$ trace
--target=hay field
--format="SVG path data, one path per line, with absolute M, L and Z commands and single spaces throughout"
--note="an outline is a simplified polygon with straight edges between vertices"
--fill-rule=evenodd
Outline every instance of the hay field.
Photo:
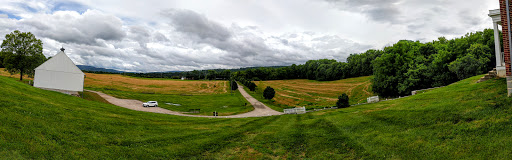
M 15 78 L 19 79 L 19 72 L 18 74 L 14 74 L 12 75 L 4 68 L 0 68 L 0 76 Z M 33 80 L 33 78 L 29 77 L 26 75 L 23 76 L 24 81 L 25 79 L 29 80 Z
M 102 74 L 86 73 L 86 75 L 84 87 L 113 90 L 125 91 L 141 93 L 168 94 L 200 95 L 209 94 L 217 94 L 228 93 L 228 85 L 227 81 L 188 81 L 164 79 L 158 79 L 138 78 L 120 75 L 118 74 Z
M 301 79 L 295 80 L 285 80 L 263 81 L 257 81 L 255 82 L 258 87 L 256 92 L 262 92 L 268 85 L 275 89 L 276 95 L 274 98 L 276 104 L 280 106 L 285 106 L 294 107 L 298 106 L 315 107 L 323 107 L 334 106 L 337 100 L 337 97 L 343 93 L 349 95 L 351 105 L 352 104 L 366 102 L 366 98 L 375 95 L 371 92 L 370 81 L 371 77 L 367 76 L 368 77 L 362 77 L 346 79 L 334 81 L 317 81 Z

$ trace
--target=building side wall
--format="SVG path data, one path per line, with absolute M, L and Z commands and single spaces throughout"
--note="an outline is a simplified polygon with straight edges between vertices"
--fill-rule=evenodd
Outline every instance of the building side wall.
M 500 0 L 500 10 L 502 26 L 502 30 L 503 34 L 502 33 L 503 39 L 504 59 L 506 70 L 506 76 L 512 76 L 511 64 L 510 55 L 510 49 L 508 33 L 508 27 L 510 24 L 507 19 L 507 14 L 506 1 L 504 0 Z
M 58 72 L 45 70 L 37 70 L 35 71 L 34 82 L 34 87 L 43 88 L 56 89 L 61 90 L 72 91 L 83 92 L 84 76 L 83 74 L 78 74 L 62 72 Z

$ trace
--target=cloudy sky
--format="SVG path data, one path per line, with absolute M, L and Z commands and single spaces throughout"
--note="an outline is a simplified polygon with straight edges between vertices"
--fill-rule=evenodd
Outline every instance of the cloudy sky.
M 403 39 L 427 42 L 442 36 L 449 38 L 461 36 L 468 32 L 480 31 L 492 27 L 492 20 L 487 16 L 488 10 L 499 8 L 498 0 L 73 0 L 69 1 L 53 0 L 1 0 L 0 8 L 0 40 L 4 39 L 4 35 L 16 30 L 31 32 L 44 42 L 44 53 L 47 57 L 55 55 L 61 46 L 66 47 L 66 52 L 76 64 L 130 71 L 144 72 L 247 67 L 256 66 L 278 66 L 304 63 L 308 60 L 325 58 L 345 61 L 350 54 L 363 52 L 369 49 L 379 49 Z

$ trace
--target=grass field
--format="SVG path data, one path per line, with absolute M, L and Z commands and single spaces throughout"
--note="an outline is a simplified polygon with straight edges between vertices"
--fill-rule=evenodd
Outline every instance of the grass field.
M 158 101 L 160 107 L 175 111 L 183 112 L 187 114 L 202 115 L 212 115 L 214 111 L 218 112 L 218 116 L 238 114 L 248 112 L 253 110 L 252 105 L 248 103 L 238 91 L 231 93 L 228 89 L 229 87 L 227 81 L 201 81 L 197 80 L 191 81 L 188 80 L 184 81 L 180 80 L 160 79 L 139 78 L 124 76 L 117 74 L 98 74 L 86 73 L 85 87 L 92 90 L 101 91 L 105 93 L 119 98 L 130 99 L 136 99 L 144 102 L 149 101 Z M 188 113 L 193 109 L 200 109 L 200 113 Z
M 256 97 L 260 100 L 278 110 L 281 110 L 285 108 L 295 107 L 318 108 L 329 107 L 334 106 L 339 95 L 345 93 L 349 96 L 351 104 L 354 104 L 366 102 L 366 98 L 374 95 L 371 91 L 371 83 L 370 81 L 371 77 L 366 77 L 352 78 L 334 81 L 319 81 L 299 79 L 300 80 L 284 80 L 262 81 L 255 81 L 256 85 L 258 86 L 256 92 L 252 92 L 253 97 Z M 275 89 L 276 95 L 272 101 L 264 100 L 262 96 L 266 86 L 270 86 Z
M 335 110 L 329 110 L 298 115 L 286 115 L 269 117 L 237 119 L 195 118 L 134 111 L 107 104 L 82 99 L 58 93 L 34 88 L 10 78 L 0 76 L 0 159 L 188 159 L 509 159 L 512 152 L 512 122 L 512 99 L 506 97 L 506 86 L 505 79 L 492 80 L 479 83 L 474 83 L 482 76 L 476 76 L 448 86 L 406 98 Z

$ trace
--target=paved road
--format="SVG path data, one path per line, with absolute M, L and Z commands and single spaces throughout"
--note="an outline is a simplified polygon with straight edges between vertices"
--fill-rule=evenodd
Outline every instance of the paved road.
M 278 115 L 282 115 L 283 113 L 274 110 L 268 107 L 251 96 L 244 90 L 242 85 L 238 85 L 238 89 L 240 92 L 254 108 L 254 110 L 246 113 L 236 115 L 224 116 L 216 116 L 192 115 L 184 114 L 179 112 L 173 111 L 158 107 L 142 107 L 142 102 L 138 100 L 126 99 L 121 99 L 96 91 L 86 90 L 88 91 L 96 93 L 112 104 L 122 107 L 138 111 L 158 113 L 176 115 L 180 116 L 195 117 L 219 118 L 237 118 L 256 117 L 260 117 Z

